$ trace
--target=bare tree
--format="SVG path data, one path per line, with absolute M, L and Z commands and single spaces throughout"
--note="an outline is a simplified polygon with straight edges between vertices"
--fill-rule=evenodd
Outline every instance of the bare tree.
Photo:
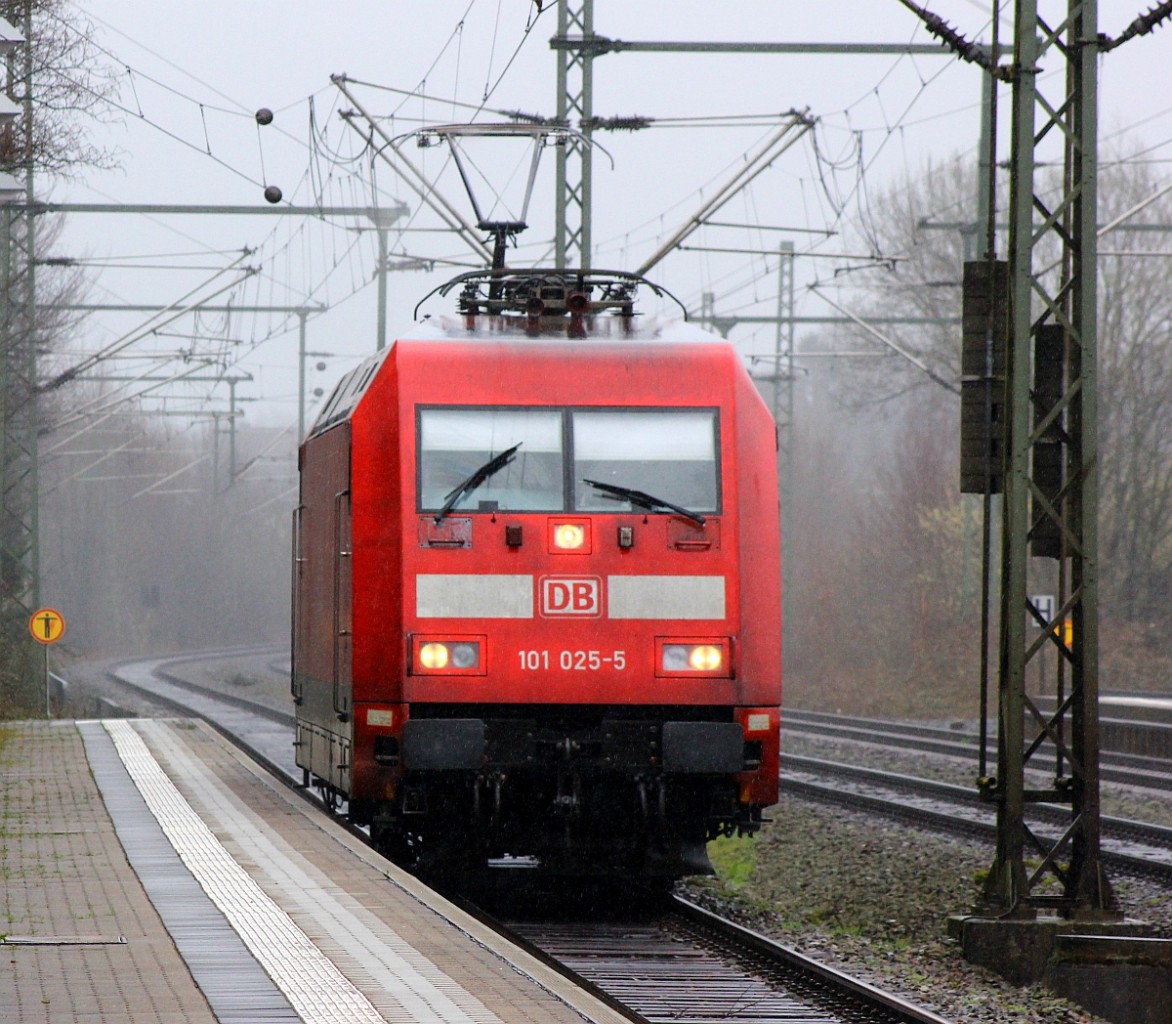
M 1167 286 L 1168 274 L 1168 225 L 1172 223 L 1172 195 L 1145 203 L 1159 191 L 1148 162 L 1121 157 L 1103 159 L 1100 177 L 1100 224 L 1111 223 L 1139 205 L 1143 208 L 1101 239 L 1099 269 L 1099 526 L 1104 646 L 1102 653 L 1104 678 L 1130 684 L 1157 679 L 1172 663 L 1172 462 L 1172 293 Z M 867 242 L 891 262 L 861 280 L 855 308 L 868 316 L 915 316 L 940 322 L 889 330 L 903 348 L 945 380 L 959 379 L 961 263 L 979 255 L 984 245 L 966 242 L 964 226 L 976 220 L 973 175 L 952 162 L 893 187 L 873 208 L 882 212 L 868 225 Z M 878 407 L 938 423 L 945 438 L 959 438 L 956 400 L 907 359 L 872 361 L 849 370 L 856 413 L 874 417 Z M 943 496 L 931 518 L 941 524 L 952 516 L 954 494 Z M 954 452 L 938 467 L 950 488 L 956 487 Z M 899 537 L 889 522 L 885 537 L 872 536 L 871 544 L 892 543 Z M 852 347 L 866 336 L 855 335 Z
M 878 197 L 862 237 L 851 245 L 868 248 L 875 256 L 874 268 L 855 275 L 856 291 L 848 301 L 855 312 L 893 343 L 902 354 L 886 360 L 861 363 L 850 370 L 856 402 L 861 408 L 912 394 L 918 404 L 929 403 L 936 409 L 947 407 L 952 400 L 940 382 L 958 382 L 960 375 L 960 332 L 956 322 L 960 315 L 962 266 L 966 258 L 977 258 L 979 230 L 975 223 L 975 174 L 956 158 L 941 165 L 930 163 L 914 178 L 910 173 Z M 864 329 L 851 329 L 853 347 L 884 348 Z M 921 323 L 884 324 L 885 318 L 911 318 Z
M 945 717 L 971 713 L 976 703 L 971 681 L 975 677 L 977 648 L 972 639 L 978 619 L 980 587 L 979 520 L 955 487 L 955 460 L 950 435 L 937 413 L 901 415 L 890 403 L 883 410 L 849 411 L 804 407 L 794 487 L 793 562 L 789 565 L 786 634 L 787 701 L 796 706 L 857 713 L 907 716 L 927 714 Z
M 1100 484 L 1101 506 L 1100 551 L 1103 564 L 1104 605 L 1117 617 L 1131 623 L 1155 625 L 1165 637 L 1172 622 L 1172 290 L 1168 288 L 1169 272 L 1168 239 L 1172 231 L 1172 200 L 1163 196 L 1102 239 L 1100 264 Z M 1101 223 L 1110 222 L 1158 191 L 1148 163 L 1108 164 L 1101 176 Z M 1139 230 L 1145 224 L 1156 230 Z
M 95 145 L 88 131 L 91 121 L 110 119 L 112 109 L 106 101 L 117 91 L 118 70 L 94 42 L 94 25 L 68 0 L 0 0 L 0 15 L 27 39 L 9 66 L 9 95 L 20 103 L 30 99 L 31 114 L 0 130 L 0 165 L 7 169 L 33 167 L 39 171 L 69 177 L 86 167 L 111 166 L 116 159 L 113 153 Z
M 3 520 L 0 531 L 0 682 L 4 683 L 5 711 L 18 714 L 37 707 L 35 688 L 36 670 L 25 629 L 35 556 L 37 488 L 32 485 L 36 435 L 44 430 L 45 403 L 38 400 L 38 357 L 52 348 L 71 324 L 67 317 L 46 310 L 58 309 L 66 296 L 75 297 L 78 276 L 43 266 L 53 233 L 39 230 L 39 218 L 34 208 L 3 208 L 3 315 L 0 319 L 0 476 L 3 480 Z M 114 73 L 92 42 L 92 27 L 64 0 L 0 0 L 0 14 L 26 39 L 8 59 L 7 94 L 23 108 L 23 114 L 0 130 L 0 168 L 32 182 L 43 174 L 64 175 L 97 163 L 110 163 L 111 157 L 94 146 L 85 132 L 86 118 L 104 110 L 100 101 L 115 87 Z

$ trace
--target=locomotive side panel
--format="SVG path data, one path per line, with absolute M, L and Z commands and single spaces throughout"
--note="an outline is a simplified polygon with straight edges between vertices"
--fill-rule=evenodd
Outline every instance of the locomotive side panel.
M 754 774 L 741 776 L 742 802 L 765 806 L 776 803 L 779 793 L 779 713 L 782 686 L 779 503 L 777 434 L 773 420 L 747 373 L 737 374 L 737 449 L 739 454 L 740 518 L 739 572 L 743 607 L 741 637 L 744 654 L 741 665 L 743 679 L 738 716 L 751 743 L 760 743 L 760 768 Z M 768 726 L 754 730 L 752 724 L 765 725 L 761 715 L 768 713 Z
M 393 799 L 401 772 L 397 750 L 408 709 L 402 702 L 405 670 L 402 573 L 403 553 L 401 534 L 404 513 L 402 449 L 397 348 L 392 346 L 351 417 L 354 441 L 352 460 L 353 526 L 354 645 L 353 650 L 354 751 L 352 761 L 352 797 L 366 802 Z
M 298 549 L 299 563 L 296 568 L 293 690 L 298 720 L 297 764 L 343 793 L 349 788 L 348 767 L 352 742 L 350 719 L 350 611 L 352 596 L 350 581 L 350 467 L 351 433 L 349 423 L 342 423 L 306 441 L 301 452 L 301 488 Z

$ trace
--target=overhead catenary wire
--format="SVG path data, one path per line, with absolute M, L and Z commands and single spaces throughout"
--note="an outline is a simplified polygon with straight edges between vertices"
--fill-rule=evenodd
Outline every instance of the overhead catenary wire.
M 913 365 L 932 381 L 955 395 L 960 395 L 960 388 L 954 383 L 943 378 L 919 358 L 915 356 L 903 346 L 889 338 L 864 319 L 826 296 L 817 285 L 809 285 L 810 290 L 818 293 L 821 299 L 856 324 L 871 336 Z
M 765 170 L 797 141 L 814 123 L 806 111 L 794 111 L 789 118 L 753 156 L 748 158 L 730 180 L 636 270 L 637 274 L 644 275 L 683 240 L 701 225 L 706 217 L 722 208 L 733 195 Z M 791 138 L 791 132 L 797 132 Z
M 240 111 L 235 111 L 199 100 L 151 76 L 139 74 L 142 78 L 195 105 L 199 111 L 204 131 L 203 144 L 195 143 L 149 118 L 142 106 L 141 98 L 135 99 L 139 109 L 135 111 L 115 102 L 112 104 L 114 108 L 137 116 L 170 137 L 189 147 L 197 150 L 227 167 L 234 172 L 252 180 L 250 176 L 221 159 L 213 151 L 207 128 L 206 114 L 209 109 L 235 116 L 245 116 L 243 104 L 236 104 Z M 219 95 L 229 99 L 226 95 L 197 76 L 188 75 L 204 87 L 212 89 Z M 132 92 L 139 95 L 134 80 L 135 71 L 127 65 L 127 74 Z M 176 64 L 159 55 L 148 47 L 143 48 L 163 60 L 170 66 L 182 71 Z M 113 56 L 109 51 L 99 47 L 104 53 Z M 76 31 L 74 26 L 66 24 L 66 27 Z M 263 155 L 262 151 L 262 178 L 263 174 Z M 125 33 L 118 33 L 128 38 Z
M 329 286 L 331 293 L 347 285 L 346 272 L 352 273 L 351 286 L 354 294 L 369 284 L 369 278 L 363 279 L 357 258 L 360 254 L 363 243 L 345 247 L 344 258 L 335 260 L 331 265 L 331 271 L 337 271 Z M 247 288 L 275 287 L 279 288 L 286 284 L 291 274 L 282 279 L 271 260 L 266 259 L 263 264 L 263 269 L 259 275 L 248 282 Z M 834 215 L 838 223 L 844 215 L 844 210 L 849 212 L 850 195 L 844 191 L 839 191 L 838 196 L 842 202 Z M 457 30 L 453 30 L 449 43 L 449 55 L 460 46 L 460 40 Z M 271 338 L 280 336 L 281 327 L 273 328 L 271 321 L 267 330 L 262 329 L 260 334 Z M 297 228 L 302 242 L 312 234 L 309 228 Z M 443 54 L 442 50 L 429 71 L 429 75 L 434 79 L 434 70 Z M 863 199 L 867 194 L 866 183 L 864 178 L 858 198 Z M 466 18 L 475 5 L 470 3 L 462 16 Z M 887 126 L 898 131 L 897 119 Z M 419 96 L 423 90 L 410 91 L 409 95 Z M 250 116 L 241 105 L 240 116 Z M 844 167 L 839 170 L 840 174 L 853 173 Z M 434 93 L 431 94 L 431 103 L 439 102 Z M 487 84 L 491 73 L 491 67 L 484 77 Z M 834 126 L 824 125 L 824 131 L 832 131 Z M 209 110 L 219 109 L 212 104 L 205 104 Z M 206 82 L 191 76 L 195 80 L 206 86 Z M 865 166 L 861 171 L 864 176 L 866 172 Z M 868 146 L 869 151 L 873 150 L 873 146 Z M 477 105 L 469 104 L 472 109 Z M 310 270 L 307 262 L 306 270 Z M 321 265 L 314 264 L 315 268 Z
M 532 22 L 533 24 L 532 20 L 529 27 L 532 27 Z M 456 37 L 456 35 L 454 32 L 454 37 Z M 471 9 L 471 8 L 472 7 L 468 8 Z
M 160 388 L 190 374 L 206 368 L 208 364 L 197 364 L 167 380 L 150 383 L 140 391 L 120 398 L 106 400 L 110 396 L 101 396 L 89 405 L 98 404 L 96 408 L 86 407 L 85 411 L 77 411 L 71 416 L 49 426 L 50 433 L 93 416 L 100 416 L 97 420 L 92 420 L 84 428 L 46 448 L 46 452 L 54 452 L 116 415 L 118 408 L 141 397 L 149 392 Z
M 59 373 L 39 387 L 41 391 L 48 391 L 59 387 L 101 362 L 105 356 L 123 350 L 151 333 L 154 328 L 172 322 L 198 306 L 234 287 L 239 281 L 231 281 L 194 301 L 189 302 L 198 291 L 222 275 L 234 270 L 244 275 L 252 275 L 257 271 L 251 267 L 238 268 L 237 264 L 249 255 L 246 251 L 233 263 L 215 273 L 211 278 L 197 286 L 163 309 L 144 324 L 66 370 Z M 160 321 L 152 326 L 151 321 L 161 317 Z

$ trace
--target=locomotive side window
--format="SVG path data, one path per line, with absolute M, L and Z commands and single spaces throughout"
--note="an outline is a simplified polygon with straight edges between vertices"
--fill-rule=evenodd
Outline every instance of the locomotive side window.
M 419 411 L 419 449 L 420 505 L 422 511 L 440 510 L 460 491 L 450 509 L 478 511 L 510 510 L 561 511 L 563 506 L 562 414 L 559 410 L 459 408 L 432 408 Z M 516 451 L 492 465 L 512 448 Z
M 720 509 L 717 412 L 711 409 L 661 410 L 627 410 L 573 411 L 572 418 L 574 453 L 574 509 L 582 511 L 629 511 L 633 506 L 615 494 L 583 482 L 587 480 L 613 488 L 635 490 L 697 513 L 716 512 Z

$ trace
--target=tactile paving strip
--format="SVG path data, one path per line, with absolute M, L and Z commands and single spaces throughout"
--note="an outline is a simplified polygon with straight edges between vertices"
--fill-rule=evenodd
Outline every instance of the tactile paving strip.
M 299 1016 L 183 864 L 139 790 L 129 782 L 127 770 L 112 739 L 100 722 L 79 722 L 89 764 L 126 855 L 218 1020 L 223 1024 L 245 1024 L 261 1020 L 275 1024 L 300 1024 Z
M 252 873 L 262 887 L 353 982 L 360 986 L 386 1020 L 395 1024 L 502 1024 L 501 1018 L 482 1002 L 476 989 L 467 987 L 471 975 L 460 981 L 449 975 L 433 958 L 460 955 L 433 945 L 440 936 L 424 934 L 443 916 L 418 897 L 411 898 L 411 912 L 397 923 L 404 931 L 375 916 L 344 887 L 355 879 L 321 874 L 315 861 L 307 861 L 243 803 L 209 763 L 173 727 L 157 722 L 135 724 L 135 728 L 172 779 L 176 779 L 200 816 L 225 843 L 230 855 L 242 864 L 264 868 Z M 531 1020 L 524 1012 L 510 1006 L 519 1021 Z M 381 876 L 389 891 L 399 886 Z M 429 922 L 421 928 L 416 916 Z
M 376 1009 L 229 854 L 159 766 L 142 739 L 126 721 L 106 721 L 106 727 L 127 770 L 177 854 L 256 959 L 281 990 L 305 1024 L 386 1024 Z

